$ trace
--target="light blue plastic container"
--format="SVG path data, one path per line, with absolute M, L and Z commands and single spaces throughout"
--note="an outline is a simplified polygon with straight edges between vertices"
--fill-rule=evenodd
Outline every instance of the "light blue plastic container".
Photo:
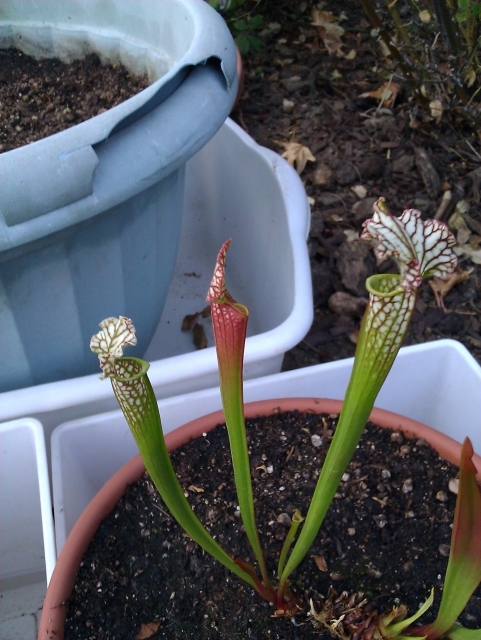
M 222 18 L 202 0 L 70 0 L 56 1 L 0 0 L 0 48 L 16 47 L 35 57 L 58 57 L 66 61 L 94 52 L 104 61 L 123 64 L 133 72 L 147 74 L 152 84 L 134 97 L 96 117 L 50 137 L 0 155 L 0 392 L 90 374 L 98 369 L 97 360 L 89 350 L 89 340 L 104 317 L 122 315 L 134 318 L 139 340 L 134 355 L 144 354 L 160 319 L 174 267 L 180 235 L 183 204 L 185 162 L 213 136 L 229 114 L 237 89 L 235 45 Z

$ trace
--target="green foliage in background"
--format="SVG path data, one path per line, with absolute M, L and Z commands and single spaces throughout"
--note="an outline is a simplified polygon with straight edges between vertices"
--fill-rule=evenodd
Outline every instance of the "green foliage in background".
M 262 0 L 258 0 L 249 10 L 247 7 L 247 0 L 207 0 L 211 6 L 222 14 L 233 36 L 240 53 L 244 56 L 250 51 L 259 51 L 262 47 L 262 40 L 255 34 L 264 26 L 264 20 L 263 16 L 255 11 Z

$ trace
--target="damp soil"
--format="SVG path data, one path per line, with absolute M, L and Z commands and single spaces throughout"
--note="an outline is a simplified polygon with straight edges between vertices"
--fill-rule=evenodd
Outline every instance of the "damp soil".
M 0 153 L 8 151 L 54 134 L 98 115 L 135 95 L 148 86 L 147 78 L 132 75 L 123 65 L 102 65 L 96 53 L 67 64 L 53 58 L 38 60 L 15 49 L 0 50 Z
M 139 482 L 128 487 L 126 494 L 102 524 L 83 559 L 74 591 L 67 607 L 66 639 L 138 640 L 142 638 L 197 639 L 220 639 L 241 638 L 283 640 L 306 638 L 318 640 L 332 637 L 324 627 L 315 628 L 312 619 L 299 613 L 295 619 L 273 617 L 274 610 L 253 591 L 211 558 L 184 534 L 169 513 L 148 476 L 144 475 Z M 312 597 L 318 614 L 339 593 L 343 604 L 356 593 L 362 616 L 386 610 L 401 602 L 413 613 L 435 587 L 435 611 L 440 600 L 447 560 L 456 495 L 449 490 L 449 481 L 456 477 L 458 469 L 442 460 L 423 440 L 407 440 L 403 435 L 368 424 L 318 536 L 304 561 L 292 575 L 292 587 L 307 610 Z M 294 508 L 305 514 L 337 420 L 335 416 L 293 412 L 246 421 L 259 532 L 269 568 L 274 572 Z M 232 555 L 253 562 L 241 523 L 233 484 L 226 426 L 220 427 L 172 453 L 175 470 L 195 512 L 217 541 Z M 481 589 L 477 590 L 459 621 L 468 627 L 481 627 Z M 426 613 L 422 622 L 433 620 L 433 614 Z M 332 614 L 341 617 L 340 604 Z

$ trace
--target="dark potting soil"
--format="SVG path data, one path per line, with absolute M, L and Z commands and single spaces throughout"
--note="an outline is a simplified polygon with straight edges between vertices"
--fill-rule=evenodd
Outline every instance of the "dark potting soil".
M 96 53 L 68 64 L 56 59 L 37 60 L 15 49 L 0 50 L 0 153 L 8 151 L 54 134 L 96 116 L 135 95 L 148 86 L 146 77 L 133 76 L 122 65 L 102 65 Z
M 294 619 L 273 617 L 274 609 L 190 540 L 169 514 L 147 474 L 139 482 L 129 487 L 123 499 L 103 522 L 82 561 L 73 595 L 68 603 L 66 639 L 131 640 L 145 638 L 194 639 L 266 638 L 284 640 L 307 638 L 316 640 L 330 638 L 329 631 L 314 628 L 312 620 L 301 614 Z M 435 586 L 435 605 L 422 621 L 432 620 L 440 600 L 449 547 L 455 500 L 448 482 L 457 475 L 457 468 L 443 461 L 423 440 L 408 440 L 400 434 L 368 425 L 313 547 L 292 576 L 292 586 L 308 609 L 311 596 L 319 613 L 323 598 L 333 588 L 336 592 L 363 593 L 357 600 L 367 599 L 362 612 L 387 610 L 401 601 L 413 614 Z M 247 421 L 249 444 L 259 532 L 269 568 L 274 572 L 294 509 L 306 511 L 335 426 L 335 417 L 293 412 Z M 172 453 L 175 470 L 196 514 L 219 543 L 233 555 L 254 562 L 253 555 L 247 547 L 233 485 L 227 434 L 223 425 Z M 459 621 L 469 627 L 481 627 L 481 591 L 479 587 Z M 340 617 L 340 604 L 332 615 Z

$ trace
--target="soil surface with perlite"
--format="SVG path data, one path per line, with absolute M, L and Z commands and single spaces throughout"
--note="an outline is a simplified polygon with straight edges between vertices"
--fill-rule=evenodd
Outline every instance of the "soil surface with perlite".
M 104 112 L 138 93 L 148 86 L 147 78 L 134 76 L 122 65 L 102 65 L 98 56 L 93 54 L 68 64 L 54 58 L 38 60 L 15 49 L 0 50 L 0 154 L 41 139 L 80 123 Z
M 439 604 L 447 562 L 455 502 L 453 486 L 458 470 L 440 458 L 423 440 L 409 440 L 399 433 L 368 425 L 312 548 L 292 576 L 292 586 L 308 613 L 311 599 L 318 618 L 300 614 L 294 618 L 274 618 L 274 610 L 249 587 L 202 551 L 174 521 L 147 475 L 129 488 L 112 513 L 104 520 L 81 563 L 74 591 L 68 605 L 65 640 L 204 639 L 292 640 L 302 638 L 318 640 L 332 637 L 320 621 L 323 608 L 328 620 L 339 619 L 346 610 L 358 608 L 364 616 L 375 610 L 382 612 L 401 602 L 413 614 L 435 588 L 435 603 L 422 622 L 431 622 Z M 292 412 L 246 421 L 259 532 L 269 569 L 274 573 L 294 509 L 305 514 L 337 420 L 332 416 Z M 194 511 L 218 542 L 232 555 L 254 562 L 243 531 L 233 482 L 226 428 L 222 426 L 172 453 L 175 470 Z M 476 590 L 459 622 L 468 627 L 481 627 L 481 589 Z M 348 612 L 337 632 L 346 634 L 355 614 Z

